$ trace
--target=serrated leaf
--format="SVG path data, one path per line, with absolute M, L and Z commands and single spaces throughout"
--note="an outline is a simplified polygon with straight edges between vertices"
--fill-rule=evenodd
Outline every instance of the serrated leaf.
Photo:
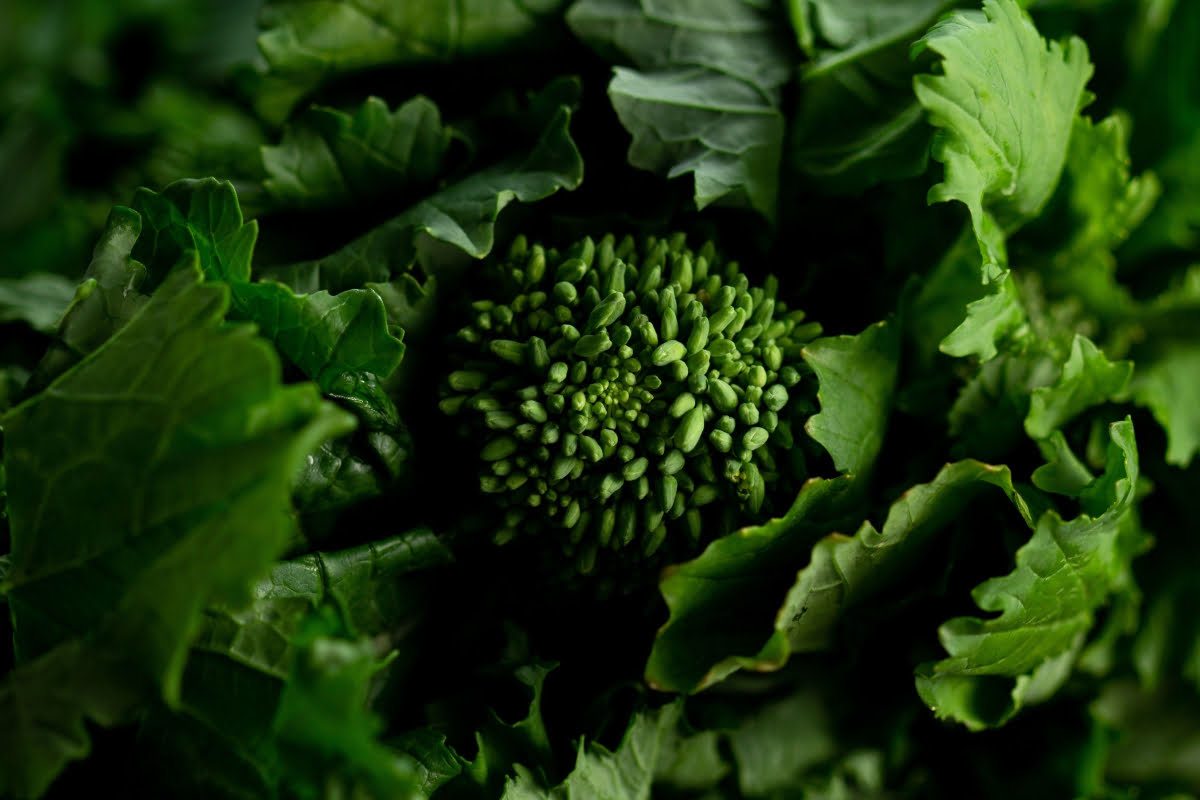
M 305 621 L 294 642 L 297 652 L 275 716 L 274 727 L 288 769 L 283 778 L 292 795 L 307 800 L 345 796 L 364 797 L 376 800 L 401 800 L 422 797 L 420 774 L 414 760 L 386 746 L 377 738 L 385 723 L 369 710 L 367 701 L 371 678 L 385 664 L 369 639 L 350 640 L 329 606 L 324 608 Z
M 780 88 L 787 80 L 790 60 L 784 42 L 777 36 L 772 15 L 755 4 L 731 0 L 712 2 L 639 2 L 635 0 L 583 0 L 574 4 L 566 17 L 574 33 L 601 51 L 614 51 L 637 68 L 617 67 L 607 93 L 622 124 L 634 138 L 627 154 L 631 165 L 675 178 L 689 173 L 694 175 L 694 198 L 698 209 L 717 202 L 754 208 L 771 220 L 775 214 L 784 126 L 780 110 Z
M 396 190 L 409 192 L 430 186 L 442 169 L 442 162 L 450 140 L 450 130 L 442 125 L 438 107 L 426 97 L 416 96 L 391 112 L 383 100 L 371 96 L 351 115 L 332 108 L 313 106 L 295 121 L 285 125 L 280 145 L 261 148 L 263 165 L 268 176 L 262 184 L 278 206 L 293 208 L 321 208 L 366 201 Z
M 249 328 L 222 325 L 228 290 L 201 284 L 195 256 L 175 271 L 144 308 L 94 353 L 3 419 L 14 562 L 5 588 L 18 632 L 19 669 L 0 690 L 0 730 L 11 737 L 0 749 L 0 794 L 38 795 L 70 760 L 87 754 L 86 719 L 109 726 L 156 697 L 177 703 L 188 648 L 205 605 L 245 601 L 250 583 L 282 550 L 295 532 L 288 501 L 291 474 L 304 455 L 321 441 L 349 429 L 350 418 L 321 401 L 311 385 L 282 387 L 277 357 Z M 95 427 L 97 403 L 105 407 L 104 426 Z
M 296 658 L 294 640 L 316 608 L 331 606 L 343 613 L 346 630 L 383 640 L 414 621 L 426 596 L 419 572 L 445 564 L 451 555 L 429 530 L 419 529 L 343 551 L 317 552 L 276 564 L 253 588 L 253 602 L 241 607 L 218 606 L 207 609 L 188 658 L 179 708 L 172 714 L 160 710 L 153 723 L 163 729 L 157 735 L 155 758 L 187 762 L 196 746 L 208 753 L 206 762 L 237 764 L 272 791 L 283 778 L 278 741 L 271 727 Z
M 1121 318 L 1134 312 L 1134 301 L 1128 290 L 1116 278 L 1117 262 L 1112 252 L 1124 242 L 1152 210 L 1161 190 L 1157 177 L 1151 172 L 1131 178 L 1128 142 L 1131 124 L 1127 116 L 1114 114 L 1097 123 L 1084 116 L 1076 117 L 1064 170 L 1067 180 L 1066 200 L 1072 219 L 1071 236 L 1043 269 L 1048 287 L 1058 295 L 1069 295 L 1081 301 L 1093 313 L 1105 319 Z
M 1072 343 L 1070 353 L 1056 382 L 1034 390 L 1031 396 L 1029 413 L 1025 420 L 1025 430 L 1032 438 L 1043 439 L 1085 409 L 1122 395 L 1133 371 L 1133 363 L 1129 361 L 1110 362 L 1088 338 L 1077 334 Z
M 432 195 L 324 258 L 275 269 L 271 272 L 292 286 L 319 287 L 335 292 L 372 282 L 385 283 L 410 269 L 416 259 L 416 241 L 422 234 L 460 249 L 472 258 L 481 258 L 490 253 L 494 243 L 495 223 L 500 213 L 511 201 L 534 202 L 561 190 L 577 188 L 583 177 L 583 160 L 569 132 L 571 111 L 564 105 L 558 108 L 530 151 L 473 174 Z
M 31 389 L 42 388 L 98 347 L 131 319 L 148 300 L 140 290 L 146 274 L 145 267 L 130 256 L 143 228 L 140 216 L 130 209 L 118 206 L 110 210 L 105 227 L 93 251 L 93 256 L 71 303 L 58 323 L 57 334 L 58 341 L 48 351 L 31 378 Z
M 397 737 L 391 737 L 387 742 L 389 746 L 404 753 L 414 760 L 419 775 L 421 792 L 430 795 L 441 786 L 457 777 L 463 770 L 462 761 L 446 743 L 446 736 L 434 730 L 425 728 L 407 732 Z
M 939 349 L 946 354 L 957 357 L 977 356 L 981 361 L 989 361 L 997 356 L 997 341 L 1017 330 L 1027 320 L 1011 272 L 1006 271 L 997 276 L 985 289 L 981 298 L 969 303 L 966 307 L 966 317 L 939 345 Z
M 908 58 L 908 48 L 951 3 L 946 0 L 856 0 L 852 2 L 830 2 L 826 0 L 790 0 L 789 9 L 799 37 L 811 59 L 801 67 L 802 88 L 790 134 L 789 161 L 820 187 L 841 193 L 858 192 L 877 183 L 919 175 L 926 169 L 931 131 L 925 123 L 924 111 L 912 93 L 914 66 Z M 829 119 L 838 119 L 838 125 L 829 125 Z
M 231 288 L 235 316 L 256 322 L 262 335 L 274 341 L 281 352 L 325 389 L 343 373 L 367 372 L 386 377 L 400 362 L 405 346 L 388 329 L 383 303 L 376 293 L 358 288 L 335 295 L 323 291 L 299 296 L 280 283 L 251 283 L 251 259 L 257 235 L 256 222 L 244 222 L 235 191 L 230 183 L 207 179 L 175 182 L 160 195 L 145 189 L 139 191 L 135 204 L 151 228 L 139 248 L 148 264 L 162 262 L 174 249 L 195 248 L 207 279 L 226 282 Z
M 1003 238 L 1039 213 L 1059 183 L 1076 114 L 1088 99 L 1083 89 L 1092 72 L 1085 43 L 1077 38 L 1047 44 L 1029 17 L 1014 0 L 984 0 L 983 13 L 957 12 L 939 22 L 915 46 L 915 53 L 928 49 L 941 56 L 942 74 L 917 76 L 913 88 L 935 127 L 942 129 L 932 155 L 945 165 L 944 181 L 930 189 L 929 202 L 960 201 L 967 207 L 982 256 L 984 276 L 1006 266 Z
M 777 617 L 776 630 L 791 652 L 819 651 L 831 646 L 838 625 L 848 611 L 867 602 L 894 584 L 915 561 L 919 560 L 939 532 L 973 502 L 984 487 L 993 485 L 1007 495 L 1027 524 L 1032 525 L 1027 506 L 1014 487 L 1009 469 L 968 460 L 946 465 L 930 483 L 913 486 L 890 507 L 881 532 L 868 521 L 851 537 L 835 533 L 824 538 L 813 548 L 811 562 L 801 570 Z
M 692 734 L 685 730 L 682 717 L 683 707 L 681 700 L 657 709 L 636 713 L 617 750 L 611 752 L 597 743 L 580 743 L 574 768 L 562 784 L 549 790 L 542 788 L 528 770 L 518 767 L 515 776 L 508 780 L 503 798 L 509 800 L 650 800 L 657 786 L 696 791 L 711 790 L 730 770 L 716 750 L 717 737 L 714 731 Z
M 1123 577 L 1131 555 L 1117 545 L 1122 522 L 1131 509 L 1138 476 L 1138 461 L 1132 424 L 1128 419 L 1111 425 L 1107 469 L 1088 489 L 1095 492 L 1090 505 L 1103 505 L 1101 514 L 1065 521 L 1053 510 L 1041 515 L 1032 538 L 1017 552 L 1014 572 L 982 583 L 971 593 L 979 608 L 999 614 L 989 619 L 955 618 L 939 628 L 939 637 L 950 657 L 918 668 L 916 685 L 922 698 L 939 717 L 954 719 L 973 729 L 1002 725 L 1025 705 L 1046 699 L 1065 681 L 1100 608 Z
M 747 527 L 713 542 L 694 560 L 665 570 L 659 588 L 671 614 L 666 624 L 659 630 L 646 666 L 646 679 L 653 688 L 666 691 L 695 692 L 717 682 L 743 667 L 764 671 L 780 668 L 789 654 L 778 637 L 774 636 L 773 621 L 800 567 L 816 541 L 831 530 L 855 526 L 861 520 L 859 484 L 847 477 L 831 480 L 814 479 L 805 484 L 788 513 L 763 525 Z
M 464 0 L 438 0 L 416 4 L 367 4 L 337 0 L 274 0 L 265 4 L 260 21 L 259 48 L 268 65 L 257 90 L 256 105 L 261 115 L 277 123 L 286 118 L 296 103 L 330 79 L 353 72 L 387 66 L 395 67 L 448 62 L 457 59 L 529 51 L 552 41 L 553 23 L 562 0 Z
M 579 748 L 575 767 L 564 783 L 568 800 L 649 800 L 656 775 L 663 768 L 673 763 L 683 705 L 677 701 L 656 711 L 638 715 L 615 752 L 611 753 L 597 744 Z
M 807 421 L 804 429 L 830 453 L 838 470 L 849 475 L 863 475 L 869 471 L 882 444 L 891 407 L 891 397 L 899 367 L 899 340 L 895 325 L 883 322 L 871 326 L 858 335 L 822 338 L 804 346 L 802 357 L 815 373 L 820 384 L 817 396 L 822 410 Z

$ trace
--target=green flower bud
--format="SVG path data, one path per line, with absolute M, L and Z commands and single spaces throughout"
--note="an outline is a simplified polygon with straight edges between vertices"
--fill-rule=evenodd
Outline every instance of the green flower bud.
M 770 411 L 777 412 L 781 411 L 786 405 L 789 398 L 787 390 L 781 384 L 775 384 L 770 387 L 764 392 L 763 399 L 763 403 Z
M 687 353 L 687 347 L 682 343 L 674 339 L 664 342 L 655 349 L 651 357 L 651 363 L 657 367 L 662 367 L 682 359 Z
M 689 453 L 694 449 L 703 434 L 704 429 L 703 408 L 694 408 L 684 415 L 675 432 L 674 439 L 675 446 L 683 453 Z
M 485 413 L 484 418 L 486 427 L 492 430 L 507 430 L 515 426 L 518 422 L 518 418 L 510 412 L 501 410 L 493 410 Z
M 457 370 L 449 374 L 448 381 L 449 386 L 456 391 L 465 392 L 477 391 L 487 385 L 488 378 L 487 374 L 479 371 L 471 370 Z
M 605 330 L 599 333 L 583 335 L 574 345 L 572 353 L 581 358 L 590 359 L 612 348 L 612 342 Z
M 668 409 L 668 413 L 671 417 L 678 418 L 690 411 L 696 406 L 696 401 L 694 396 L 688 392 L 684 392 L 678 396 Z
M 598 331 L 612 324 L 619 319 L 625 308 L 626 302 L 622 293 L 618 291 L 612 291 L 603 301 L 594 308 L 588 318 L 587 331 Z
M 719 379 L 712 379 L 709 383 L 709 394 L 712 399 L 714 406 L 718 411 L 725 412 L 730 412 L 738 405 L 738 399 L 736 394 L 728 383 Z
M 732 436 L 728 433 L 722 430 L 715 429 L 710 432 L 710 441 L 717 450 L 722 453 L 727 453 L 732 449 L 733 441 Z
M 502 436 L 488 442 L 481 451 L 481 456 L 484 461 L 496 461 L 510 456 L 517 451 L 518 447 L 516 440 L 507 436 Z
M 751 428 L 742 436 L 742 445 L 748 450 L 752 451 L 766 444 L 769 437 L 769 432 L 761 427 L 756 426 Z

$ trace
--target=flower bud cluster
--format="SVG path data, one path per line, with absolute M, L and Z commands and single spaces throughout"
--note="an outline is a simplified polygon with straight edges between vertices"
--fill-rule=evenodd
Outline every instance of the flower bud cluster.
M 442 388 L 441 410 L 460 419 L 460 434 L 480 443 L 479 486 L 503 509 L 493 537 L 497 543 L 553 531 L 580 573 L 590 573 L 603 552 L 636 550 L 650 558 L 672 536 L 698 546 L 704 534 L 719 535 L 732 510 L 742 521 L 764 510 L 765 498 L 788 469 L 788 454 L 809 405 L 797 399 L 809 374 L 800 358 L 801 347 L 821 330 L 778 298 L 775 278 L 753 287 L 736 262 L 721 263 L 710 242 L 693 253 L 682 234 L 666 238 L 581 240 L 562 253 L 517 238 L 506 258 L 486 266 L 489 296 L 471 303 L 471 321 L 456 333 L 454 366 Z

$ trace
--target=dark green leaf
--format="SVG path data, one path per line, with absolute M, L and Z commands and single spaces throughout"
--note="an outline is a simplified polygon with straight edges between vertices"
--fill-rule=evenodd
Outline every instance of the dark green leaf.
M 834 757 L 839 750 L 827 709 L 827 701 L 816 690 L 798 692 L 783 700 L 766 705 L 744 721 L 728 737 L 738 770 L 738 783 L 742 793 L 748 797 L 772 796 L 795 788 L 808 771 L 817 765 Z
M 442 161 L 450 139 L 450 131 L 442 125 L 438 107 L 426 98 L 417 96 L 392 111 L 377 97 L 369 97 L 352 116 L 334 109 L 314 105 L 297 120 L 285 126 L 280 145 L 262 148 L 263 165 L 269 177 L 264 182 L 265 189 L 280 207 L 318 208 L 365 202 L 390 192 L 428 188 L 442 170 Z
M 299 296 L 280 283 L 251 283 L 251 258 L 257 234 L 256 222 L 244 223 L 232 184 L 209 180 L 176 182 L 160 195 L 140 189 L 136 203 L 153 230 L 154 238 L 146 237 L 147 264 L 155 264 L 174 248 L 196 248 L 207 279 L 226 282 L 231 288 L 235 316 L 256 322 L 262 335 L 274 341 L 282 353 L 327 391 L 342 373 L 365 372 L 387 377 L 402 360 L 403 343 L 389 332 L 381 299 L 374 292 L 358 289 L 332 295 L 324 291 Z
M 16 648 L 23 664 L 0 691 L 0 729 L 13 737 L 2 746 L 4 793 L 34 795 L 51 782 L 67 761 L 86 754 L 85 718 L 109 726 L 156 696 L 177 703 L 188 649 L 204 607 L 212 603 L 238 604 L 248 598 L 249 585 L 296 533 L 288 502 L 291 474 L 304 455 L 323 440 L 348 430 L 350 418 L 321 401 L 311 385 L 282 387 L 278 359 L 248 328 L 222 325 L 228 291 L 201 285 L 193 256 L 115 336 L 42 393 L 5 415 L 5 452 L 13 549 L 6 591 L 19 634 Z M 104 426 L 95 427 L 97 403 L 105 407 Z
M 747 527 L 712 543 L 697 559 L 665 570 L 659 588 L 670 611 L 669 621 L 659 630 L 646 666 L 646 680 L 655 688 L 666 691 L 693 692 L 715 683 L 741 668 L 767 670 L 780 668 L 788 655 L 781 637 L 774 636 L 773 620 L 813 543 L 829 531 L 858 522 L 855 506 L 860 492 L 852 479 L 845 477 L 834 480 L 811 479 L 803 488 L 787 515 L 760 526 Z
M 568 12 L 568 21 L 575 33 L 597 49 L 614 51 L 637 68 L 616 67 L 608 95 L 624 127 L 634 136 L 627 157 L 634 166 L 675 177 L 693 172 L 697 208 L 716 202 L 750 207 L 774 219 L 784 124 L 780 110 L 780 87 L 788 79 L 789 55 L 772 14 L 758 4 L 733 0 L 714 2 L 638 2 L 634 0 L 580 0 Z
M 407 271 L 415 261 L 418 236 L 425 235 L 458 248 L 473 258 L 483 258 L 493 248 L 495 223 L 501 210 L 514 200 L 533 203 L 562 189 L 575 189 L 583 179 L 582 158 L 569 133 L 570 109 L 560 106 L 529 153 L 508 160 L 471 175 L 434 194 L 323 259 L 289 265 L 272 272 L 289 284 L 339 291 L 371 282 L 384 283 Z
M 407 66 L 526 51 L 544 46 L 551 33 L 562 0 L 436 0 L 419 4 L 366 4 L 341 0 L 273 0 L 264 5 L 260 22 L 263 31 L 257 42 L 268 66 L 257 92 L 257 108 L 264 117 L 277 123 L 287 117 L 295 104 L 326 81 L 353 72 L 386 66 Z
M 390 800 L 420 797 L 422 780 L 415 762 L 381 743 L 377 737 L 384 723 L 366 707 L 371 678 L 384 664 L 369 639 L 348 640 L 336 614 L 327 607 L 306 620 L 293 643 L 297 650 L 273 725 L 288 769 L 283 779 L 295 797 L 316 799 L 348 796 Z
M 62 276 L 38 273 L 19 279 L 0 279 L 0 323 L 22 321 L 39 332 L 50 333 L 56 331 L 60 319 L 70 304 L 75 294 L 75 284 Z

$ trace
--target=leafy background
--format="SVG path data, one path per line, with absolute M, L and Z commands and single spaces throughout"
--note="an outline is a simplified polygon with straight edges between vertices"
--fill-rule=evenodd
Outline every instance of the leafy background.
M 0 796 L 71 797 L 106 786 L 137 795 L 246 798 L 435 797 L 1181 797 L 1200 792 L 1194 523 L 1200 423 L 1200 5 L 1182 0 L 716 0 L 476 0 L 426 3 L 271 0 L 261 3 L 16 1 L 0 14 L 0 293 L 0 590 L 7 611 L 0 662 Z M 550 243 L 609 231 L 710 237 L 754 275 L 772 273 L 827 334 L 804 349 L 819 408 L 804 433 L 816 470 L 781 517 L 731 531 L 685 562 L 607 597 L 546 577 L 539 554 L 480 545 L 470 455 L 435 411 L 442 344 L 483 260 L 520 232 Z

